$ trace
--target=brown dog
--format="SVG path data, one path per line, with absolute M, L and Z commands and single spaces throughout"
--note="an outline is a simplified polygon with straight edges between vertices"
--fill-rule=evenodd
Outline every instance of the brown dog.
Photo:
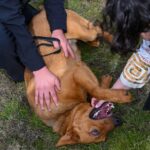
M 58 108 L 51 100 L 51 111 L 49 112 L 46 107 L 42 112 L 39 106 L 35 106 L 34 97 L 34 79 L 32 73 L 26 68 L 25 75 L 25 79 L 27 91 L 27 95 L 30 106 L 34 109 L 34 111 L 41 119 L 45 124 L 52 127 L 54 131 L 59 133 L 61 137 L 56 146 L 60 146 L 68 144 L 83 143 L 94 143 L 99 142 L 105 140 L 108 132 L 112 130 L 115 126 L 112 118 L 110 112 L 111 108 L 110 103 L 104 103 L 98 110 L 94 110 L 86 100 L 87 98 L 87 93 L 94 97 L 98 99 L 108 100 L 112 102 L 122 103 L 129 102 L 131 98 L 130 94 L 125 91 L 121 90 L 114 90 L 108 89 L 110 82 L 110 77 L 104 77 L 100 86 L 98 81 L 87 65 L 80 60 L 80 55 L 77 47 L 75 43 L 71 42 L 72 47 L 75 52 L 77 58 L 75 61 L 71 58 L 65 58 L 63 52 L 55 55 L 50 55 L 43 58 L 49 70 L 53 72 L 60 79 L 61 83 L 61 91 L 57 93 L 59 101 Z M 70 10 L 67 10 L 67 27 L 68 29 L 66 35 L 67 39 L 76 39 L 81 40 L 85 42 L 89 42 L 93 45 L 98 45 L 99 41 L 97 40 L 98 36 L 103 36 L 107 41 L 111 42 L 112 38 L 110 34 L 106 32 L 102 32 L 101 28 L 92 24 L 92 23 Z M 30 25 L 30 30 L 33 35 L 50 37 L 51 34 L 44 10 L 34 17 Z M 39 50 L 41 54 L 46 54 L 53 50 L 53 47 L 49 47 L 41 46 Z M 43 42 L 42 40 L 38 40 L 38 44 Z

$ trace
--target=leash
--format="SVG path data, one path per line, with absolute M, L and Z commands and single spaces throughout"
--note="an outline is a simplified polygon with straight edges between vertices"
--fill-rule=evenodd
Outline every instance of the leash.
M 40 46 L 45 46 L 49 47 L 54 46 L 53 43 L 54 42 L 58 42 L 59 46 L 60 44 L 60 40 L 56 38 L 50 37 L 37 36 L 33 36 L 33 39 L 36 40 L 43 40 L 49 42 L 47 43 L 41 43 L 37 45 L 38 49 Z M 54 49 L 54 50 L 48 53 L 43 55 L 41 54 L 42 57 L 48 56 L 52 54 L 57 54 L 61 52 L 61 50 L 59 47 L 58 49 Z

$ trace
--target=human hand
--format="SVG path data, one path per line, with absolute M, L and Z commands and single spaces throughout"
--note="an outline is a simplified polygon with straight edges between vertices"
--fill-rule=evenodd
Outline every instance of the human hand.
M 72 56 L 70 57 L 75 58 L 74 52 L 73 51 L 70 45 L 65 36 L 63 32 L 63 30 L 59 29 L 57 29 L 52 32 L 52 37 L 56 38 L 60 40 L 60 44 L 59 46 L 58 42 L 53 42 L 55 48 L 60 48 L 60 45 L 64 53 L 65 57 Z
M 124 85 L 120 79 L 119 77 L 112 87 L 112 89 L 122 89 L 129 90 L 130 88 Z
M 150 32 L 142 32 L 141 34 L 142 38 L 149 41 L 150 39 Z
M 95 108 L 97 108 L 101 106 L 104 102 L 107 102 L 104 100 L 97 100 L 97 99 L 93 97 L 91 100 L 91 106 Z
M 44 67 L 39 70 L 33 72 L 35 81 L 35 103 L 37 106 L 40 102 L 40 106 L 41 110 L 44 110 L 44 101 L 45 99 L 45 103 L 49 111 L 50 111 L 50 100 L 53 100 L 54 103 L 57 107 L 58 103 L 58 98 L 56 93 L 59 89 L 60 91 L 60 83 L 57 77 L 48 70 L 47 67 Z
M 124 85 L 119 78 L 118 79 L 114 84 L 112 87 L 112 89 L 119 89 L 117 90 L 122 89 L 129 90 L 130 88 Z M 107 102 L 104 100 L 97 100 L 97 99 L 93 97 L 91 100 L 91 106 L 97 108 L 101 106 L 104 102 Z

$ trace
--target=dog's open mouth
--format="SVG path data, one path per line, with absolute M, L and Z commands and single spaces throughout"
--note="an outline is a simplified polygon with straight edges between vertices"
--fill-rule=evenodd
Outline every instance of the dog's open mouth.
M 101 106 L 97 108 L 93 108 L 89 115 L 90 118 L 96 120 L 107 118 L 112 116 L 113 112 L 112 114 L 112 110 L 114 107 L 113 103 L 108 102 L 104 102 Z

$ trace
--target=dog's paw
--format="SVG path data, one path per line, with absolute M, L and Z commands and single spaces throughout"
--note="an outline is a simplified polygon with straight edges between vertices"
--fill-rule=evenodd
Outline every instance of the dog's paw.
M 112 81 L 112 76 L 108 75 L 103 75 L 101 78 L 101 86 L 105 88 L 109 88 Z
M 132 98 L 132 97 L 129 91 L 125 90 L 118 90 L 118 96 L 117 94 L 118 98 L 119 101 L 117 102 L 122 103 L 127 103 L 131 102 Z
M 112 80 L 112 76 L 111 76 L 107 74 L 108 75 L 103 75 L 101 78 L 102 81 L 107 82 L 111 82 Z
M 94 47 L 99 47 L 100 43 L 101 42 L 97 39 L 95 40 L 87 43 L 91 46 Z

